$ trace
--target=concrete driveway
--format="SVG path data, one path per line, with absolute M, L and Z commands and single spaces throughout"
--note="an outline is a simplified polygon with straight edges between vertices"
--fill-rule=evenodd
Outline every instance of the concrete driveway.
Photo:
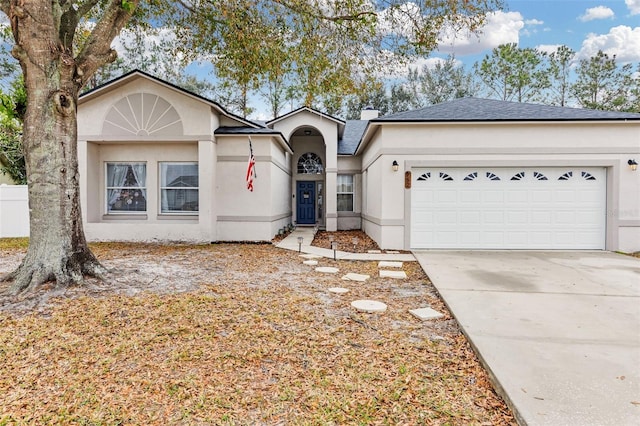
M 640 259 L 607 252 L 446 251 L 421 251 L 414 254 L 453 313 L 492 376 L 495 383 L 521 424 L 536 425 L 640 425 Z

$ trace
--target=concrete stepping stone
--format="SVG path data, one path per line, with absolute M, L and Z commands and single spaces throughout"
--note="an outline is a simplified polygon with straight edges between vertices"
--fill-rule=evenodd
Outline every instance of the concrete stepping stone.
M 350 291 L 348 289 L 340 287 L 333 287 L 328 289 L 329 292 L 337 294 L 344 294 Z
M 406 272 L 402 271 L 401 271 L 379 270 L 380 278 L 406 279 L 407 277 Z
M 431 308 L 426 307 L 417 309 L 409 310 L 410 313 L 419 319 L 423 321 L 440 318 L 444 316 L 443 314 Z
M 400 252 L 399 251 L 391 250 L 387 250 L 386 253 L 389 254 L 400 254 Z
M 318 261 L 316 260 L 307 260 L 303 261 L 303 264 L 312 266 L 316 266 L 318 265 Z
M 351 303 L 352 307 L 361 312 L 370 313 L 376 313 L 385 312 L 387 308 L 386 304 L 378 301 L 372 300 L 356 300 Z
M 370 254 L 380 254 L 383 252 L 380 250 L 368 250 L 367 252 Z
M 394 268 L 402 268 L 403 266 L 403 262 L 393 261 L 380 261 L 378 264 L 378 268 L 387 268 L 385 267 Z
M 348 273 L 342 277 L 342 280 L 346 280 L 353 281 L 363 282 L 370 278 L 370 276 L 368 275 L 353 273 Z
M 315 271 L 323 273 L 329 273 L 334 274 L 338 272 L 339 270 L 338 268 L 332 267 L 318 267 L 314 269 L 316 270 Z
M 308 259 L 318 259 L 322 258 L 322 256 L 313 254 L 303 254 L 298 256 Z

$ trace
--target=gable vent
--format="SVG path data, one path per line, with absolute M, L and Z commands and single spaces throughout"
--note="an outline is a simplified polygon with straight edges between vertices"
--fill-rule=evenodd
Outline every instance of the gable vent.
M 153 94 L 145 93 L 136 93 L 121 99 L 114 104 L 106 116 L 103 126 L 103 135 L 126 136 L 148 136 L 152 135 L 175 136 L 183 136 L 183 127 L 181 119 L 175 108 L 163 98 Z

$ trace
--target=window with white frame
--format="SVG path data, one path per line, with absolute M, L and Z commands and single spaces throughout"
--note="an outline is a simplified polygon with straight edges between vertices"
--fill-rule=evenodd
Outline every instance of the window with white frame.
M 199 209 L 199 190 L 198 163 L 192 162 L 162 162 L 160 165 L 160 187 L 161 213 L 182 213 L 197 212 Z
M 106 163 L 106 209 L 107 213 L 142 213 L 147 211 L 146 166 L 145 163 L 132 162 L 128 163 L 117 163 Z
M 337 175 L 337 211 L 348 212 L 354 211 L 354 179 L 353 175 Z

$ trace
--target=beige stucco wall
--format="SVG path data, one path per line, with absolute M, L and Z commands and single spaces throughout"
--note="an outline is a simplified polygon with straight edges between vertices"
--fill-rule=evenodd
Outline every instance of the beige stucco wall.
M 248 136 L 213 136 L 219 126 L 243 126 L 237 119 L 219 113 L 218 109 L 205 101 L 147 78 L 136 76 L 81 100 L 78 112 L 79 134 L 78 148 L 82 209 L 86 235 L 89 240 L 174 241 L 202 242 L 223 241 L 270 240 L 279 230 L 292 221 L 288 189 L 290 185 L 290 154 L 279 137 L 271 135 L 252 135 L 257 174 L 254 193 L 246 189 L 245 179 L 249 152 Z M 104 120 L 114 103 L 132 94 L 142 92 L 152 94 L 163 98 L 173 106 L 180 116 L 183 134 L 157 132 L 151 135 L 142 134 L 126 136 L 102 133 Z M 147 166 L 147 210 L 145 214 L 106 214 L 105 163 L 118 162 L 145 162 Z M 159 164 L 163 161 L 198 161 L 199 171 L 199 211 L 182 214 L 160 214 Z
M 219 241 L 259 241 L 270 240 L 279 230 L 291 222 L 291 213 L 288 196 L 286 189 L 289 185 L 290 171 L 288 165 L 288 155 L 280 145 L 275 144 L 271 136 L 253 136 L 252 137 L 253 150 L 256 161 L 256 175 L 253 193 L 247 190 L 245 181 L 249 151 L 248 136 L 221 136 L 217 138 L 217 161 L 216 168 L 217 182 L 215 192 L 217 208 L 217 236 Z
M 640 171 L 632 172 L 626 164 L 629 158 L 640 158 L 640 123 L 635 122 L 567 123 L 458 124 L 429 124 L 384 125 L 367 146 L 362 159 L 367 178 L 366 208 L 363 212 L 363 228 L 384 248 L 409 248 L 410 190 L 404 189 L 404 172 L 414 167 L 525 166 L 598 166 L 607 168 L 607 235 L 606 248 L 610 250 L 635 251 L 640 249 Z M 395 159 L 400 165 L 400 170 L 394 173 L 390 166 Z
M 206 218 L 200 219 L 198 212 L 181 215 L 164 215 L 160 213 L 159 163 L 165 161 L 198 162 L 198 143 L 183 143 L 143 144 L 132 142 L 126 144 L 118 143 L 107 144 L 85 143 L 89 167 L 85 171 L 87 179 L 83 181 L 81 199 L 85 232 L 89 240 L 176 241 L 212 241 L 206 230 Z M 106 197 L 105 168 L 107 162 L 146 162 L 147 214 L 106 214 Z M 208 194 L 200 189 L 200 203 L 207 204 Z

